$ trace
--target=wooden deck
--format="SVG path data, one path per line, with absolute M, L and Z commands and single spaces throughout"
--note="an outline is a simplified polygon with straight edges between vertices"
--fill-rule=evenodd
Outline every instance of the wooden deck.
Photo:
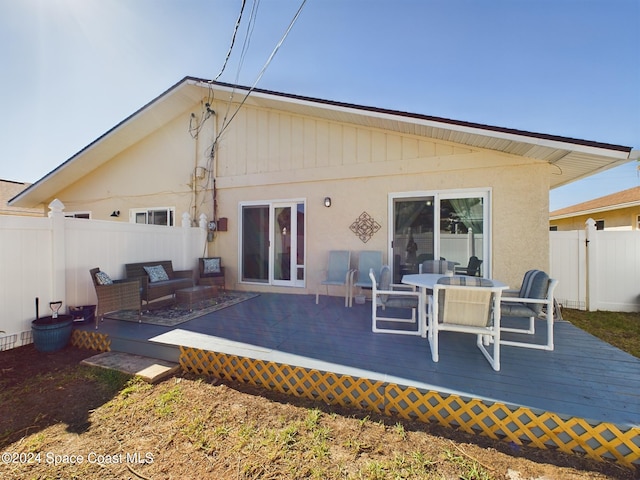
M 440 362 L 432 363 L 427 339 L 416 336 L 371 333 L 371 303 L 344 308 L 344 299 L 322 296 L 317 306 L 313 295 L 262 294 L 257 297 L 171 328 L 106 319 L 100 326 L 99 332 L 110 336 L 111 349 L 177 361 L 180 346 L 190 347 L 376 380 L 529 408 L 535 411 L 552 412 L 564 417 L 577 417 L 598 423 L 606 422 L 624 426 L 640 426 L 640 360 L 605 343 L 564 321 L 555 324 L 555 350 L 551 352 L 504 346 L 501 355 L 501 372 L 495 372 L 477 349 L 474 336 L 445 333 L 441 336 Z M 93 324 L 78 327 L 93 331 Z M 544 333 L 543 324 L 537 330 Z

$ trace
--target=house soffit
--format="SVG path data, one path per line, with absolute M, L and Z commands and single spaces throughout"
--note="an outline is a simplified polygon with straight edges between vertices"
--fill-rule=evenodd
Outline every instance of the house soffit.
M 631 148 L 562 137 L 495 127 L 388 110 L 327 101 L 260 90 L 255 90 L 246 98 L 246 91 L 227 85 L 217 85 L 214 89 L 224 93 L 220 98 L 263 108 L 289 112 L 298 115 L 320 118 L 339 123 L 345 123 L 455 143 L 473 148 L 486 149 L 541 161 L 551 164 L 549 183 L 552 189 L 630 161 Z M 208 82 L 199 82 L 208 88 Z

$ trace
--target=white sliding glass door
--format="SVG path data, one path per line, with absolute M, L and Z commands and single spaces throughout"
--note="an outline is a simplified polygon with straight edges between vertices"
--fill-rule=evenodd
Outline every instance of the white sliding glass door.
M 489 190 L 470 191 L 414 192 L 391 194 L 389 200 L 390 235 L 389 260 L 393 267 L 394 281 L 399 282 L 403 274 L 417 273 L 419 264 L 428 259 L 444 259 L 455 262 L 462 266 L 467 266 L 470 257 L 475 256 L 482 261 L 481 272 L 482 276 L 490 276 L 489 211 Z
M 261 204 L 241 205 L 241 248 L 239 260 L 242 281 L 248 283 L 259 283 L 283 286 L 305 286 L 305 204 L 301 201 L 283 201 Z

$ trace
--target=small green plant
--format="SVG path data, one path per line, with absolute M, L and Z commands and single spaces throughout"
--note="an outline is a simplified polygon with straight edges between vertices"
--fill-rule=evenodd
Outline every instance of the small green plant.
M 393 429 L 394 433 L 398 434 L 403 440 L 406 440 L 407 436 L 407 434 L 405 430 L 404 425 L 398 422 L 394 425 Z
M 342 445 L 352 451 L 354 455 L 358 455 L 366 451 L 371 449 L 371 446 L 355 438 L 349 437 Z
M 181 401 L 182 397 L 182 392 L 178 384 L 171 389 L 161 394 L 156 403 L 157 413 L 160 417 L 164 417 L 173 414 L 175 405 Z
M 322 413 L 319 409 L 313 408 L 308 411 L 307 417 L 305 421 L 305 426 L 310 430 L 312 430 L 318 426 Z
M 364 427 L 370 419 L 371 418 L 367 415 L 359 420 L 359 424 L 361 428 L 365 428 Z
M 277 438 L 281 446 L 286 449 L 289 449 L 296 445 L 299 435 L 298 429 L 296 425 L 289 425 L 278 433 Z
M 225 438 L 229 436 L 232 430 L 232 429 L 229 425 L 223 424 L 224 425 L 219 425 L 214 427 L 212 430 L 213 435 L 220 438 Z
M 433 467 L 436 463 L 435 461 L 427 459 L 423 452 L 416 451 L 411 454 L 413 462 L 419 465 L 422 469 L 426 471 Z
M 151 385 L 145 382 L 139 377 L 132 377 L 126 384 L 124 388 L 120 392 L 120 399 L 125 400 L 134 393 L 151 389 L 152 387 Z
M 375 480 L 381 480 L 387 478 L 385 467 L 382 462 L 376 461 L 372 461 L 367 464 L 364 469 L 364 474 L 366 479 Z
M 25 451 L 30 452 L 37 452 L 42 450 L 42 446 L 45 441 L 45 437 L 43 433 L 39 433 L 28 437 L 27 441 L 24 447 Z

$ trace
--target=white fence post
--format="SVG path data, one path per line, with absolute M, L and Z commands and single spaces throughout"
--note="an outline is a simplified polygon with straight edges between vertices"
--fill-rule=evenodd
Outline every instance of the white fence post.
M 183 235 L 182 236 L 182 269 L 189 269 L 193 268 L 193 259 L 192 255 L 193 251 L 193 245 L 191 233 L 192 220 L 190 214 L 185 211 L 182 215 L 182 223 L 181 223 Z
M 591 217 L 586 222 L 586 288 L 587 292 L 586 297 L 586 307 L 588 311 L 596 311 L 599 302 L 598 293 L 598 279 L 599 277 L 597 269 L 597 246 L 596 223 Z
M 62 301 L 66 302 L 66 259 L 65 228 L 64 205 L 59 199 L 54 199 L 48 206 L 51 211 L 47 214 L 51 220 L 51 227 L 52 241 L 51 245 L 52 274 L 52 293 L 53 297 L 48 301 Z

